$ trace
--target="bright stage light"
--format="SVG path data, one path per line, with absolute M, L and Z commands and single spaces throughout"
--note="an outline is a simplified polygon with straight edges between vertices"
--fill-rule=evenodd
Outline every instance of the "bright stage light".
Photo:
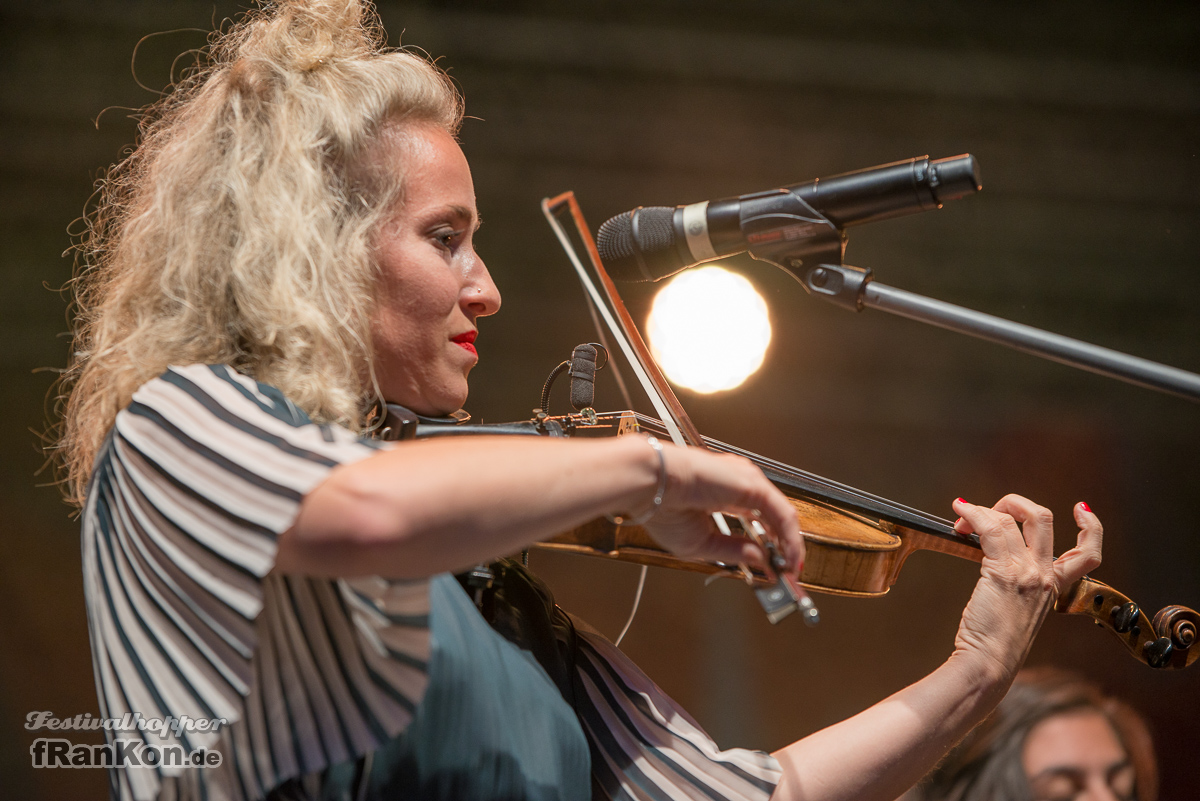
M 682 272 L 659 292 L 653 303 L 647 325 L 651 350 L 666 376 L 674 383 L 700 393 L 710 393 L 735 388 L 757 370 L 762 363 L 771 337 L 771 328 L 766 304 L 750 282 L 741 276 L 719 267 L 705 267 Z

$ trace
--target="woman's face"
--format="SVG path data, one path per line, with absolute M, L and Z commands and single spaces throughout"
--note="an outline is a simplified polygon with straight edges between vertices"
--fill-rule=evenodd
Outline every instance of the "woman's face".
M 404 176 L 403 200 L 395 214 L 381 225 L 374 241 L 378 270 L 376 308 L 371 325 L 377 377 L 385 399 L 425 415 L 442 415 L 460 409 L 467 396 L 467 374 L 479 359 L 474 345 L 477 319 L 497 312 L 501 297 L 480 257 L 474 251 L 473 236 L 479 224 L 472 179 L 466 159 L 451 135 L 436 126 L 425 124 L 385 130 L 377 152 L 384 168 L 397 170 Z
M 1123 801 L 1134 798 L 1135 772 L 1130 759 L 1106 717 L 1097 711 L 1081 710 L 1051 717 L 1038 723 L 1029 733 L 1023 749 L 1023 765 L 1035 801 Z

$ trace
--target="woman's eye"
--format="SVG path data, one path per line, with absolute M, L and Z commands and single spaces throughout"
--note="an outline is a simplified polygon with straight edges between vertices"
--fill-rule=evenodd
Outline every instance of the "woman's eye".
M 1083 789 L 1082 782 L 1065 775 L 1055 775 L 1035 782 L 1031 789 L 1035 801 L 1073 801 Z
M 460 231 L 447 230 L 435 232 L 433 236 L 434 241 L 441 247 L 447 249 L 451 249 L 454 245 L 461 235 Z

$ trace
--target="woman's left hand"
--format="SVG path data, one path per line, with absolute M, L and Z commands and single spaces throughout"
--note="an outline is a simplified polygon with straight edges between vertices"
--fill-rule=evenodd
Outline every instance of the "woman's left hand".
M 1075 546 L 1056 559 L 1053 554 L 1053 518 L 1050 511 L 1019 495 L 1007 495 L 990 509 L 957 499 L 952 506 L 961 517 L 954 527 L 959 534 L 978 533 L 984 555 L 981 576 L 963 615 L 956 638 L 956 654 L 983 656 L 999 670 L 998 680 L 1007 682 L 1020 667 L 1045 616 L 1061 593 L 1101 563 L 1102 528 L 1098 519 L 1083 502 L 1074 506 L 1074 518 L 1080 528 Z
M 776 753 L 785 776 L 773 799 L 836 799 L 840 801 L 885 801 L 901 796 L 1000 701 L 1025 658 L 1044 617 L 1062 592 L 1100 562 L 1102 529 L 1096 516 L 1083 504 L 1077 504 L 1073 513 L 1080 528 L 1076 546 L 1057 559 L 1053 557 L 1053 520 L 1050 512 L 1025 498 L 1010 494 L 990 509 L 958 500 L 953 507 L 961 517 L 954 527 L 959 534 L 978 533 L 984 555 L 980 577 L 961 620 L 952 657 L 931 674 L 854 717 L 810 735 Z

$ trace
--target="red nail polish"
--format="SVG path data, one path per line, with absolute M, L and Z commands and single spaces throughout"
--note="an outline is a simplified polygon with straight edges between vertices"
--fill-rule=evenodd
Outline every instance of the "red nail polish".
M 968 503 L 962 498 L 960 497 L 956 499 L 957 504 L 958 503 L 964 503 L 962 504 Z
M 963 522 L 963 518 L 959 517 L 956 521 L 955 524 L 956 526 L 961 523 Z
M 1080 502 L 1080 507 L 1086 512 L 1092 513 L 1092 511 L 1088 504 L 1085 502 Z

